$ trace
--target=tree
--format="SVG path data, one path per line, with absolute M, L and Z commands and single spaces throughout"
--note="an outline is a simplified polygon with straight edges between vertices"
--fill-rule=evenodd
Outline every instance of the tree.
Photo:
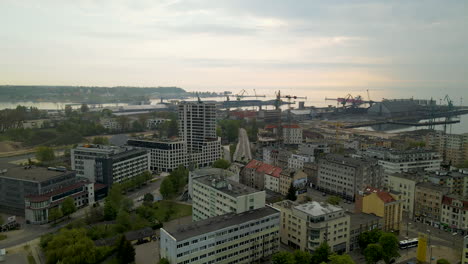
M 178 134 L 178 123 L 176 119 L 174 118 L 172 118 L 169 123 L 168 130 L 168 137 L 175 136 L 179 135 Z
M 117 251 L 117 259 L 119 263 L 124 264 L 133 263 L 135 260 L 135 250 L 132 244 L 127 240 L 126 239 L 124 235 L 122 235 L 119 240 L 116 251 Z
M 367 264 L 372 264 L 376 263 L 382 259 L 383 255 L 383 250 L 381 245 L 377 244 L 370 244 L 365 248 L 364 253 L 364 254 Z
M 378 243 L 380 238 L 382 234 L 382 231 L 378 229 L 372 229 L 374 230 L 364 232 L 359 235 L 358 238 L 358 243 L 361 250 L 365 250 L 367 246 L 367 245 L 371 244 Z
M 65 114 L 68 118 L 69 117 L 72 115 L 73 111 L 72 107 L 70 105 L 66 105 L 65 108 Z
M 170 264 L 169 260 L 165 259 L 167 258 L 162 258 L 159 262 L 159 264 Z
M 329 261 L 330 260 L 329 264 L 355 264 L 355 263 L 349 255 L 345 254 L 341 255 L 334 254 L 329 257 Z
M 436 263 L 437 264 L 450 264 L 450 262 L 448 260 L 444 259 L 438 259 Z
M 107 197 L 105 201 L 104 210 L 104 219 L 108 221 L 113 220 L 116 218 L 117 214 L 118 211 L 116 207 L 109 197 Z
M 165 178 L 161 184 L 160 188 L 160 192 L 164 199 L 166 199 L 170 196 L 175 193 L 175 189 L 172 181 L 168 177 L 166 178 Z
M 89 108 L 87 104 L 84 103 L 82 104 L 80 109 L 82 113 L 88 112 L 89 110 Z
M 36 148 L 36 153 L 35 155 L 37 160 L 38 160 L 41 162 L 50 162 L 54 160 L 55 158 L 55 154 L 53 149 L 49 147 L 45 146 L 40 146 Z
M 212 166 L 214 168 L 218 168 L 225 169 L 229 168 L 230 164 L 229 161 L 228 161 L 224 159 L 219 159 L 215 161 Z
M 58 207 L 54 207 L 49 210 L 49 213 L 48 220 L 54 222 L 62 217 L 63 217 L 63 213 L 61 209 Z
M 310 263 L 312 258 L 312 255 L 308 252 L 299 250 L 295 250 L 293 254 L 295 262 L 296 263 Z
M 106 137 L 100 136 L 96 136 L 98 137 L 94 137 L 92 141 L 93 144 L 104 145 L 109 145 L 109 139 Z
M 65 216 L 69 216 L 73 213 L 76 212 L 77 209 L 75 205 L 74 200 L 72 197 L 68 197 L 63 201 L 62 205 L 62 209 L 63 213 Z
M 120 210 L 117 216 L 116 221 L 116 229 L 119 233 L 123 233 L 130 230 L 132 226 L 132 221 L 130 216 L 129 213 L 124 210 Z
M 153 202 L 154 200 L 154 195 L 150 193 L 146 193 L 144 196 L 144 199 L 142 199 L 146 202 Z
M 296 189 L 294 187 L 292 183 L 291 184 L 288 190 L 288 192 L 286 198 L 287 199 L 293 201 L 295 201 L 297 198 L 296 193 Z
M 397 238 L 394 234 L 388 233 L 383 233 L 379 239 L 379 243 L 381 246 L 383 251 L 382 258 L 386 264 L 389 264 L 392 260 L 392 259 L 396 258 L 400 256 L 399 252 L 399 243 Z
M 334 205 L 339 205 L 342 200 L 340 197 L 336 196 L 330 196 L 327 200 L 328 203 Z
M 324 243 L 320 244 L 314 252 L 312 256 L 312 263 L 314 264 L 318 264 L 323 262 L 327 262 L 331 253 L 331 249 L 327 242 L 322 242 Z
M 281 251 L 276 253 L 272 256 L 272 263 L 275 264 L 294 264 L 296 263 L 294 257 L 291 253 L 285 251 Z

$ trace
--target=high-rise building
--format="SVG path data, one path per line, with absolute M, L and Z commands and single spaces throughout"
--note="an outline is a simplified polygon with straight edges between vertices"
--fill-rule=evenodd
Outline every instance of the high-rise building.
M 207 219 L 193 223 L 187 226 L 174 226 L 161 228 L 160 243 L 160 254 L 161 258 L 166 258 L 171 263 L 180 263 L 184 264 L 193 263 L 221 264 L 240 263 L 255 263 L 272 255 L 278 250 L 279 244 L 279 231 L 280 215 L 279 211 L 271 207 L 267 206 L 256 210 L 252 210 L 239 214 L 232 213 Z
M 462 163 L 468 159 L 468 133 L 460 134 L 446 134 L 440 131 L 431 133 L 426 136 L 426 147 L 433 149 L 439 153 L 445 162 L 451 162 L 452 165 L 458 165 Z
M 189 190 L 192 200 L 192 217 L 193 221 L 197 221 L 229 213 L 242 213 L 246 211 L 261 208 L 265 206 L 265 191 L 260 191 L 236 182 L 225 177 L 233 173 L 221 169 L 211 168 L 209 169 L 202 169 L 191 173 L 191 178 L 189 184 Z

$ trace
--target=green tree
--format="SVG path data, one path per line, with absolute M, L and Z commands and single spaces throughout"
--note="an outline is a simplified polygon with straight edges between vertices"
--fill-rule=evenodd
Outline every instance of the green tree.
M 228 161 L 224 159 L 219 159 L 215 161 L 212 166 L 214 168 L 218 168 L 225 169 L 229 168 L 230 164 L 229 161 Z
M 296 264 L 293 254 L 290 253 L 285 251 L 281 251 L 279 252 L 278 252 L 273 255 L 272 256 L 272 263 L 275 264 Z
M 160 192 L 164 199 L 166 199 L 170 197 L 171 195 L 175 193 L 175 189 L 173 183 L 170 178 L 165 178 L 162 182 L 160 188 Z
M 165 258 L 162 258 L 159 262 L 159 264 L 170 264 L 169 260 Z
M 323 262 L 327 262 L 331 253 L 331 249 L 327 242 L 322 242 L 324 243 L 320 244 L 314 252 L 312 256 L 312 264 L 319 264 Z
M 153 202 L 154 200 L 154 195 L 150 193 L 146 193 L 144 196 L 144 199 L 142 199 L 146 202 Z
M 334 205 L 339 205 L 342 200 L 342 198 L 337 196 L 330 196 L 327 200 L 328 203 Z
M 135 250 L 133 246 L 130 241 L 126 240 L 125 236 L 122 235 L 119 240 L 116 248 L 117 254 L 117 259 L 120 264 L 124 264 L 133 263 L 135 260 Z
M 294 187 L 292 183 L 291 184 L 288 190 L 288 192 L 286 198 L 287 199 L 293 201 L 295 201 L 297 198 L 296 193 L 296 189 Z
M 80 109 L 82 113 L 84 113 L 89 112 L 89 108 L 87 104 L 84 103 L 82 104 Z
M 377 244 L 369 244 L 365 249 L 363 253 L 365 257 L 366 261 L 367 264 L 372 264 L 376 263 L 382 259 L 383 257 L 383 250 L 381 245 Z
M 37 160 L 38 160 L 41 162 L 50 162 L 54 160 L 55 158 L 55 154 L 53 149 L 49 147 L 45 146 L 40 146 L 36 148 L 36 153 L 35 155 Z
M 55 223 L 56 221 L 57 220 L 63 217 L 63 213 L 61 209 L 58 207 L 54 207 L 49 210 L 49 213 L 48 220 L 51 221 Z
M 75 205 L 74 200 L 72 197 L 68 197 L 63 201 L 62 205 L 62 209 L 63 213 L 65 216 L 69 216 L 73 213 L 76 212 L 77 209 Z
M 109 145 L 110 143 L 109 144 L 109 139 L 106 137 L 100 136 L 96 136 L 98 137 L 94 137 L 92 141 L 93 144 L 105 145 Z
M 123 233 L 130 230 L 132 226 L 132 220 L 129 213 L 124 210 L 120 210 L 116 218 L 116 228 L 117 232 L 122 233 Z
M 310 263 L 312 258 L 312 255 L 308 252 L 299 250 L 295 250 L 293 254 L 295 262 L 296 263 Z
M 444 259 L 438 259 L 436 263 L 437 264 L 450 264 L 450 262 L 448 260 Z
M 65 114 L 68 118 L 69 117 L 72 115 L 73 111 L 72 107 L 70 105 L 66 105 L 65 108 Z
M 110 199 L 108 196 L 105 201 L 104 208 L 104 219 L 108 221 L 114 220 L 116 217 L 118 212 L 117 207 Z
M 399 243 L 397 238 L 394 234 L 388 233 L 384 233 L 379 239 L 379 243 L 382 247 L 383 251 L 382 258 L 386 264 L 389 264 L 392 260 L 392 259 L 396 258 L 400 256 L 399 252 Z
M 355 264 L 355 262 L 353 260 L 349 255 L 345 254 L 341 255 L 334 254 L 329 257 L 330 262 L 328 263 L 331 264 Z
M 172 119 L 171 119 L 168 125 L 168 137 L 177 136 L 178 134 L 178 123 L 176 119 L 174 118 Z
M 364 232 L 359 235 L 358 238 L 358 242 L 359 246 L 362 251 L 366 249 L 367 245 L 372 244 L 378 243 L 380 238 L 382 234 L 382 231 L 378 229 L 372 229 L 374 230 Z

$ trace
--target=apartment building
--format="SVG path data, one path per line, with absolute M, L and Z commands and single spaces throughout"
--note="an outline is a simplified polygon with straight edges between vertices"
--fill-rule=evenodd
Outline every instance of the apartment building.
M 461 264 L 468 264 L 468 236 L 465 236 L 463 241 L 462 256 L 461 260 Z
M 265 191 L 260 191 L 228 179 L 219 172 L 219 173 L 192 178 L 191 181 L 190 191 L 192 200 L 192 217 L 193 221 L 197 221 L 229 213 L 241 213 L 250 210 L 261 208 L 265 206 L 265 200 L 266 196 Z
M 264 163 L 268 164 L 273 165 L 277 164 L 278 156 L 278 152 L 279 152 L 276 148 L 270 147 L 264 147 L 262 150 L 262 158 Z
M 389 192 L 379 189 L 371 187 L 367 187 L 358 198 L 356 202 L 356 212 L 360 212 L 369 214 L 373 214 L 377 216 L 382 218 L 382 230 L 389 232 L 394 231 L 400 230 L 400 226 L 402 219 L 403 200 L 401 198 L 400 194 L 395 192 Z
M 391 191 L 400 193 L 401 200 L 403 200 L 403 212 L 412 220 L 414 216 L 414 209 L 416 189 L 416 183 L 424 182 L 426 178 L 425 174 L 420 172 L 413 171 L 411 172 L 404 172 L 392 174 L 388 175 L 388 187 Z
M 416 189 L 414 215 L 416 220 L 433 226 L 438 228 L 440 226 L 442 201 L 444 195 L 447 195 L 450 191 L 449 187 L 442 186 L 428 182 L 425 182 L 416 184 Z
M 436 131 L 429 134 L 425 137 L 426 147 L 434 150 L 438 152 L 441 156 L 445 162 L 455 165 L 461 164 L 468 159 L 468 133 L 460 134 L 446 134 L 441 131 Z
M 361 190 L 370 185 L 378 187 L 382 186 L 383 177 L 382 168 L 378 165 L 377 160 L 366 158 L 353 158 L 335 154 L 327 154 L 324 158 L 319 160 L 318 165 L 317 186 L 320 190 L 340 196 L 348 200 L 354 200 L 357 193 Z
M 321 154 L 326 154 L 330 153 L 330 148 L 328 143 L 326 142 L 304 142 L 299 145 L 298 149 L 298 153 L 300 154 L 312 156 L 316 157 Z
M 99 121 L 102 126 L 106 129 L 114 131 L 118 131 L 122 130 L 122 127 L 120 122 L 118 122 L 117 118 L 101 118 L 100 121 Z
M 268 164 L 262 162 L 257 160 L 252 160 L 244 167 L 240 174 L 240 183 L 259 190 L 265 190 L 265 181 L 266 175 L 279 179 L 279 176 L 282 170 L 281 168 Z
M 303 170 L 285 169 L 287 170 L 283 170 L 280 174 L 279 181 L 279 193 L 286 196 L 288 193 L 291 184 L 297 189 L 295 190 L 302 192 L 302 191 L 307 191 L 305 190 L 308 180 L 307 174 L 302 171 Z
M 460 169 L 457 171 L 439 171 L 427 173 L 427 181 L 443 186 L 450 187 L 450 193 L 457 194 L 463 196 L 468 196 L 468 169 Z
M 314 156 L 312 156 L 301 154 L 293 154 L 289 157 L 288 162 L 288 168 L 295 169 L 303 169 L 305 164 L 308 163 L 314 162 L 315 160 Z
M 359 213 L 347 213 L 350 217 L 350 232 L 349 251 L 360 249 L 359 245 L 358 240 L 359 235 L 365 232 L 374 230 L 375 229 L 382 229 L 382 218 L 373 214 Z
M 69 197 L 73 198 L 76 207 L 80 208 L 94 203 L 94 183 L 84 180 L 55 189 L 52 191 L 39 194 L 29 195 L 24 198 L 25 208 L 25 222 L 31 224 L 45 224 L 49 222 L 49 214 L 51 209 L 60 207 L 65 199 Z
M 146 128 L 149 129 L 153 129 L 159 126 L 159 125 L 164 123 L 170 121 L 170 119 L 158 118 L 150 118 L 146 120 Z
M 464 198 L 458 195 L 449 194 L 444 196 L 442 200 L 441 213 L 441 225 L 444 229 L 461 234 L 466 234 L 468 231 L 468 198 Z
M 299 125 L 295 124 L 290 124 L 292 125 L 283 125 L 282 128 L 282 132 L 283 140 L 284 144 L 288 144 L 295 145 L 301 144 L 303 140 L 303 131 L 301 127 Z
M 14 166 L 7 169 L 0 169 L 0 212 L 21 216 L 25 215 L 25 198 L 34 195 L 41 195 L 75 184 L 84 178 L 77 178 L 75 171 L 68 171 L 64 168 L 48 168 L 25 166 Z
M 258 261 L 264 260 L 278 251 L 279 245 L 279 235 L 280 213 L 275 209 L 267 206 L 259 209 L 249 211 L 239 214 L 232 213 L 199 221 L 186 226 L 173 225 L 169 227 L 161 228 L 160 237 L 160 257 L 168 259 L 170 263 L 185 264 L 191 263 L 223 264 L 246 263 L 254 263 Z
M 189 156 L 188 156 L 186 143 L 184 141 L 176 140 L 155 140 L 133 139 L 129 139 L 127 142 L 128 145 L 140 148 L 146 149 L 150 154 L 150 170 L 157 172 L 170 172 L 178 168 L 179 165 L 188 166 Z
M 361 153 L 363 156 L 377 159 L 379 164 L 383 167 L 385 174 L 385 185 L 388 185 L 388 175 L 394 173 L 415 170 L 433 171 L 440 170 L 440 166 L 442 159 L 438 153 L 434 151 L 423 149 L 398 150 L 385 148 L 370 148 Z
M 350 217 L 343 208 L 324 203 L 320 203 L 316 201 L 301 204 L 287 200 L 273 204 L 274 207 L 281 211 L 281 217 L 280 232 L 281 242 L 293 248 L 305 251 L 313 252 L 322 242 L 327 242 L 333 251 L 338 253 L 347 252 L 349 245 Z
M 91 182 L 103 183 L 110 186 L 115 182 L 121 182 L 132 178 L 150 170 L 150 154 L 145 150 L 127 146 L 122 147 L 90 144 L 83 144 L 71 150 L 71 161 L 72 169 L 76 171 L 77 176 L 86 178 Z

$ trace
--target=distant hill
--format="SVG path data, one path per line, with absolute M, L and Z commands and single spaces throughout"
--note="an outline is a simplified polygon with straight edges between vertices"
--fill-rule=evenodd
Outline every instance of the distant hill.
M 181 98 L 189 95 L 184 89 L 177 87 L 128 87 L 124 86 L 114 87 L 96 87 L 74 86 L 26 86 L 4 85 L 0 87 L 0 101 L 6 101 L 10 102 L 21 101 L 38 101 L 57 102 L 61 101 L 76 102 L 98 103 L 109 102 L 128 102 L 148 99 L 149 98 Z

